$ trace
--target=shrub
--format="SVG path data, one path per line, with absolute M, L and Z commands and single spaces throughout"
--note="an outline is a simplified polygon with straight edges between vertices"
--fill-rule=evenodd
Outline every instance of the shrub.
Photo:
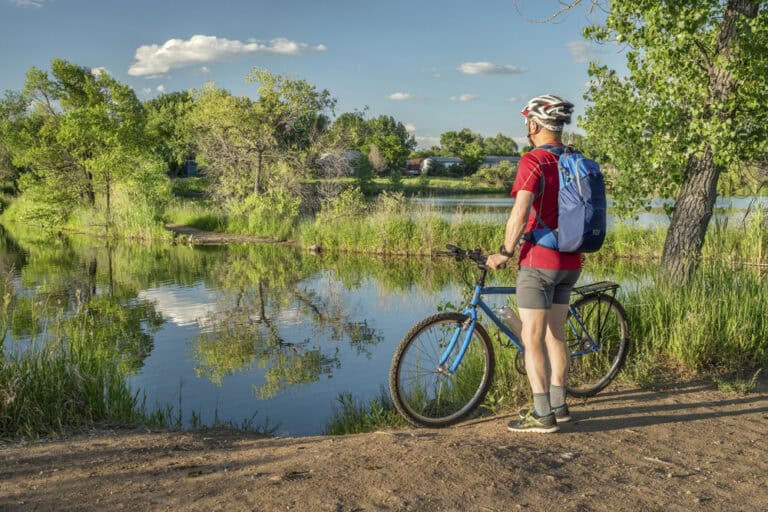
M 240 202 L 228 204 L 230 215 L 228 221 L 228 231 L 236 233 L 269 237 L 284 241 L 290 237 L 297 223 L 301 202 L 300 198 L 293 196 L 283 189 L 273 189 L 262 195 L 252 195 Z

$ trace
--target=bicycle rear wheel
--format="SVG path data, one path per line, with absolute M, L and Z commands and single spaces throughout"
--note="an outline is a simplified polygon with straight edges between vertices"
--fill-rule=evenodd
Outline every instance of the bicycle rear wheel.
M 566 342 L 571 356 L 568 375 L 567 390 L 570 395 L 578 397 L 588 397 L 594 395 L 606 387 L 614 378 L 623 366 L 628 351 L 629 335 L 625 311 L 619 302 L 610 295 L 601 294 L 582 298 L 573 304 L 573 308 L 577 310 L 581 323 L 569 312 L 566 328 Z
M 468 315 L 447 312 L 431 316 L 414 326 L 405 336 L 397 348 L 391 365 L 389 379 L 390 392 L 396 408 L 411 423 L 417 426 L 442 427 L 456 423 L 472 412 L 483 400 L 492 381 L 495 365 L 493 348 L 488 334 L 480 324 L 475 325 L 468 348 L 457 370 L 449 374 L 448 369 L 453 363 L 467 334 Z M 451 341 L 458 331 L 459 338 L 444 365 L 439 364 Z

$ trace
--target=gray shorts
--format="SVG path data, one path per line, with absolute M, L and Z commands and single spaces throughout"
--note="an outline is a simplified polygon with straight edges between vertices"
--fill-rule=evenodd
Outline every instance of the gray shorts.
M 581 269 L 569 270 L 552 270 L 521 266 L 518 271 L 517 282 L 517 304 L 519 308 L 532 309 L 550 309 L 553 304 L 568 304 L 573 287 L 581 273 Z

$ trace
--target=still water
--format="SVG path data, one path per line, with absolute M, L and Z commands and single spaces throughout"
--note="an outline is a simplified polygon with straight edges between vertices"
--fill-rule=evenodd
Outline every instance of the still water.
M 510 197 L 495 196 L 446 196 L 421 198 L 417 197 L 410 200 L 411 211 L 417 215 L 423 212 L 436 212 L 448 221 L 461 217 L 467 219 L 505 223 L 514 202 Z M 718 197 L 716 201 L 713 222 L 727 222 L 731 226 L 739 225 L 750 213 L 762 208 L 768 208 L 768 196 L 753 196 L 751 197 Z M 671 200 L 651 199 L 648 205 L 651 210 L 628 218 L 617 218 L 610 214 L 611 198 L 608 198 L 608 228 L 619 223 L 630 226 L 667 228 L 671 219 L 664 211 L 664 206 L 671 204 Z
M 349 256 L 313 256 L 293 248 L 270 246 L 230 246 L 212 247 L 109 245 L 95 239 L 46 237 L 29 233 L 15 234 L 0 229 L 0 270 L 17 297 L 4 350 L 23 350 L 31 343 L 40 343 L 56 315 L 73 316 L 86 312 L 94 318 L 93 330 L 108 343 L 133 389 L 145 396 L 148 409 L 171 407 L 182 412 L 187 427 L 194 412 L 207 425 L 215 419 L 236 424 L 251 420 L 254 426 L 276 425 L 278 435 L 309 435 L 322 433 L 334 412 L 339 393 L 351 393 L 356 400 L 365 401 L 378 396 L 387 383 L 389 363 L 395 347 L 409 327 L 448 301 L 459 304 L 469 281 L 475 278 L 473 267 L 443 259 L 379 259 Z M 643 272 L 635 269 L 608 276 L 594 268 L 586 279 L 609 277 L 632 280 Z M 509 284 L 511 273 L 501 273 L 496 282 Z

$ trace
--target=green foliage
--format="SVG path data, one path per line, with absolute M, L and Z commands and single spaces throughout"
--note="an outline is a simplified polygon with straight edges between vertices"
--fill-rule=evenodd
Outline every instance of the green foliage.
M 376 118 L 366 119 L 364 110 L 341 114 L 330 129 L 328 138 L 331 143 L 344 149 L 356 149 L 369 156 L 370 162 L 379 173 L 385 175 L 403 169 L 405 161 L 409 154 L 416 146 L 415 138 L 409 134 L 403 123 L 396 120 L 390 116 L 382 115 Z
M 491 166 L 483 166 L 471 177 L 471 181 L 474 185 L 485 184 L 501 188 L 510 189 L 514 181 L 517 170 L 517 166 L 511 162 L 503 161 Z
M 7 98 L 4 109 L 7 114 L 2 124 L 3 139 L 15 165 L 27 170 L 18 180 L 18 188 L 25 197 L 11 217 L 51 226 L 64 224 L 70 211 L 84 207 L 93 209 L 104 218 L 103 224 L 108 230 L 112 225 L 112 196 L 116 188 L 122 185 L 148 193 L 144 199 L 151 209 L 160 208 L 168 196 L 162 169 L 147 149 L 148 145 L 145 135 L 145 113 L 131 88 L 115 80 L 104 72 L 94 75 L 91 70 L 55 58 L 51 65 L 51 75 L 34 67 L 29 70 L 23 94 Z
M 355 218 L 360 217 L 368 211 L 368 205 L 362 192 L 359 188 L 353 187 L 344 190 L 336 197 L 325 202 L 322 206 L 320 217 L 324 220 L 331 220 L 345 218 Z
M 374 172 L 373 166 L 368 158 L 364 155 L 352 162 L 352 166 L 355 170 L 355 177 L 360 191 L 365 195 L 372 195 L 375 191 L 375 186 L 373 182 Z
M 147 115 L 146 133 L 154 153 L 166 163 L 167 169 L 174 176 L 178 175 L 186 159 L 193 154 L 193 138 L 189 115 L 194 107 L 195 98 L 191 92 L 170 92 L 147 101 L 144 105 Z
M 252 195 L 239 202 L 229 205 L 228 231 L 236 233 L 268 237 L 280 240 L 286 240 L 291 236 L 299 216 L 300 198 L 295 197 L 283 189 L 273 188 L 261 196 Z
M 617 211 L 632 212 L 649 196 L 677 197 L 689 159 L 701 155 L 710 147 L 717 166 L 727 167 L 752 160 L 768 153 L 768 115 L 763 107 L 768 100 L 768 13 L 763 2 L 753 20 L 743 14 L 736 17 L 733 33 L 723 33 L 724 10 L 732 2 L 679 0 L 664 2 L 626 0 L 611 3 L 605 25 L 586 28 L 585 35 L 599 42 L 617 42 L 626 45 L 628 76 L 624 77 L 614 70 L 595 64 L 590 65 L 591 86 L 585 97 L 592 103 L 581 121 L 588 134 L 590 148 L 595 155 L 604 155 L 619 171 L 614 179 L 613 194 Z
M 470 174 L 477 170 L 483 158 L 486 154 L 483 144 L 483 139 L 481 135 L 473 133 L 470 129 L 465 128 L 458 132 L 452 131 L 441 133 L 440 141 L 442 150 L 446 156 L 456 156 L 460 158 L 464 161 L 465 173 Z
M 302 168 L 296 164 L 302 154 L 310 150 L 321 132 L 327 129 L 328 121 L 326 112 L 333 109 L 335 101 L 326 90 L 319 91 L 308 82 L 273 74 L 266 69 L 255 68 L 247 78 L 248 83 L 258 83 L 258 100 L 252 100 L 246 97 L 235 97 L 211 84 L 205 86 L 196 94 L 196 106 L 189 115 L 202 162 L 208 166 L 208 173 L 214 181 L 213 194 L 223 200 L 240 200 L 251 194 L 257 195 L 267 188 L 273 176 L 287 165 L 293 172 Z
M 511 138 L 500 133 L 493 137 L 487 137 L 483 139 L 484 155 L 501 156 L 514 156 L 518 155 L 518 144 Z

